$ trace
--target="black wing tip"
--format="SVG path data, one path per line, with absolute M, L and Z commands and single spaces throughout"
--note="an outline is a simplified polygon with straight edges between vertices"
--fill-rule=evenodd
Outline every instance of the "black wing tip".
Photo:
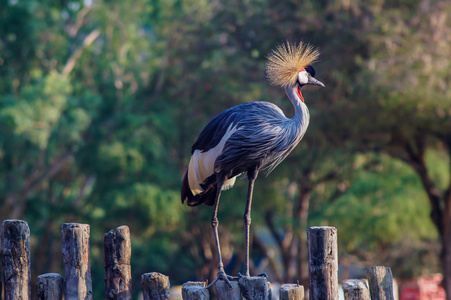
M 188 206 L 192 207 L 204 204 L 208 206 L 213 206 L 214 204 L 215 197 L 216 193 L 216 187 L 214 187 L 200 194 L 194 196 L 188 197 L 188 203 L 187 201 Z
M 214 204 L 216 193 L 217 188 L 216 184 L 211 183 L 206 187 L 205 191 L 197 195 L 193 195 L 189 186 L 188 177 L 188 169 L 186 169 L 183 176 L 183 181 L 181 191 L 181 203 L 183 204 L 187 201 L 187 205 L 191 207 L 196 206 L 203 204 L 209 206 L 213 206 Z M 212 181 L 213 176 L 209 177 Z
M 189 190 L 188 176 L 187 178 L 188 169 L 186 169 L 183 176 L 181 192 L 181 203 L 184 204 L 187 198 L 187 194 L 188 190 L 191 194 L 190 188 Z

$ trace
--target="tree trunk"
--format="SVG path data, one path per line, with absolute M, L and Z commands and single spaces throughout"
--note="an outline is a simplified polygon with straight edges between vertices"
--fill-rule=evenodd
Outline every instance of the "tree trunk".
M 450 179 L 449 185 L 443 196 L 444 207 L 442 215 L 442 224 L 443 228 L 441 232 L 442 232 L 442 245 L 441 262 L 443 266 L 443 285 L 445 289 L 448 300 L 451 300 L 451 181 Z M 448 156 L 451 161 L 451 138 L 445 139 L 445 143 L 447 146 Z M 451 162 L 449 167 L 449 173 L 451 178 Z
M 407 162 L 411 165 L 418 175 L 421 181 L 429 200 L 431 207 L 431 219 L 436 227 L 442 243 L 442 248 L 440 258 L 443 269 L 443 286 L 446 292 L 448 300 L 451 300 L 451 181 L 445 192 L 440 191 L 428 174 L 427 166 L 425 160 L 425 150 L 424 141 L 418 137 L 413 144 L 407 142 L 404 144 L 404 148 L 408 156 Z M 451 159 L 451 140 L 443 140 L 448 149 L 449 158 Z M 449 172 L 451 175 L 451 164 L 449 167 Z
M 443 267 L 443 285 L 445 289 L 448 300 L 451 300 L 451 197 L 448 196 L 444 202 L 445 202 L 445 206 L 443 214 L 443 227 L 442 246 L 441 259 L 441 263 Z

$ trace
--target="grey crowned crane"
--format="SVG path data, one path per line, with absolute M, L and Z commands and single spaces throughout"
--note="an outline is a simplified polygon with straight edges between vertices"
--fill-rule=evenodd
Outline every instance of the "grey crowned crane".
M 315 70 L 311 65 L 319 56 L 319 51 L 310 45 L 301 42 L 297 45 L 289 43 L 280 45 L 270 53 L 266 69 L 269 82 L 284 88 L 295 109 L 295 115 L 291 118 L 287 118 L 279 107 L 272 103 L 259 101 L 242 104 L 228 109 L 217 116 L 205 127 L 192 147 L 192 155 L 187 169 L 184 174 L 181 195 L 182 204 L 186 201 L 189 206 L 196 206 L 202 204 L 213 206 L 213 213 L 211 222 L 218 254 L 218 272 L 216 278 L 209 286 L 213 285 L 219 278 L 229 283 L 230 276 L 225 274 L 221 254 L 218 233 L 218 220 L 217 216 L 218 206 L 221 191 L 233 187 L 237 176 L 246 172 L 249 183 L 246 206 L 244 216 L 245 242 L 245 276 L 250 276 L 249 269 L 249 235 L 251 220 L 251 206 L 254 183 L 260 169 L 265 168 L 268 174 L 290 153 L 303 137 L 309 124 L 309 112 L 301 92 L 302 87 L 309 84 L 325 87 L 323 83 L 314 78 Z

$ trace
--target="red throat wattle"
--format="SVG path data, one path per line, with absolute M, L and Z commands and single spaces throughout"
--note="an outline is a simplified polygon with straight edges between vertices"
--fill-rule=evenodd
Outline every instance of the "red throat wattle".
M 300 88 L 297 88 L 297 93 L 301 101 L 304 102 L 304 99 L 301 93 L 301 92 Z

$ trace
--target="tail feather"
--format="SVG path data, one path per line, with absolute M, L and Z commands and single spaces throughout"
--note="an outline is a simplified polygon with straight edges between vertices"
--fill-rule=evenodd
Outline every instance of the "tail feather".
M 191 193 L 190 188 L 189 190 L 188 176 L 187 178 L 188 169 L 186 169 L 183 176 L 181 192 L 181 201 L 183 205 L 187 197 L 187 192 Z

